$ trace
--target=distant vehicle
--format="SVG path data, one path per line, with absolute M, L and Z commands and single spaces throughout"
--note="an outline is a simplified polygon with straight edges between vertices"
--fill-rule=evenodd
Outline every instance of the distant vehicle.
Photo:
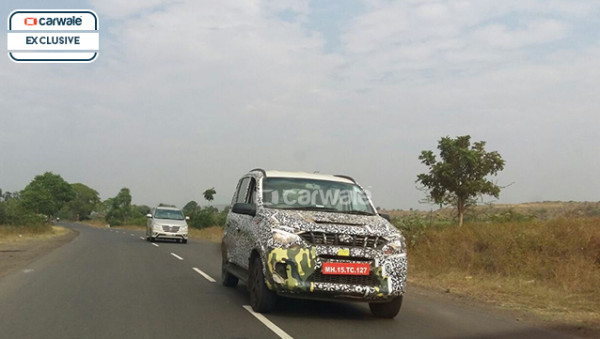
M 257 169 L 249 172 L 240 179 L 233 197 L 222 241 L 222 285 L 235 288 L 239 280 L 246 282 L 250 295 L 251 307 L 258 312 L 269 312 L 275 307 L 276 295 L 299 298 L 336 300 L 340 299 L 368 302 L 372 313 L 377 317 L 394 318 L 401 308 L 407 275 L 407 261 L 405 240 L 401 234 L 388 220 L 390 216 L 378 214 L 366 193 L 352 178 L 345 176 L 292 172 L 267 171 Z
M 189 220 L 189 217 L 185 217 L 182 211 L 178 208 L 158 206 L 152 209 L 151 213 L 146 215 L 147 216 L 146 239 L 153 242 L 159 239 L 172 239 L 178 242 L 187 243 L 188 237 L 188 226 L 186 220 Z

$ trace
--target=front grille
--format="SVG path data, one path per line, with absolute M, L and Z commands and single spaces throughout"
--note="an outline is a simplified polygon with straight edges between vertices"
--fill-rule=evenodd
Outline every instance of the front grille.
M 352 247 L 358 247 L 377 248 L 385 244 L 386 240 L 378 236 L 360 235 L 339 234 L 335 233 L 315 232 L 306 232 L 299 235 L 308 243 L 314 245 L 338 245 Z
M 175 233 L 177 233 L 179 231 L 180 227 L 178 226 L 165 226 L 163 225 L 162 227 L 164 232 Z
M 380 285 L 377 279 L 372 273 L 369 275 L 325 275 L 320 272 L 322 271 L 316 271 L 309 279 L 309 281 L 317 283 L 321 283 L 344 284 L 353 285 L 370 286 L 372 287 Z

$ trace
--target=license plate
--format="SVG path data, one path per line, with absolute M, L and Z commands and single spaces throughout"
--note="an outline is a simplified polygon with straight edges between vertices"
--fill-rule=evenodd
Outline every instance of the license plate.
M 370 275 L 370 263 L 323 263 L 322 274 L 329 275 Z

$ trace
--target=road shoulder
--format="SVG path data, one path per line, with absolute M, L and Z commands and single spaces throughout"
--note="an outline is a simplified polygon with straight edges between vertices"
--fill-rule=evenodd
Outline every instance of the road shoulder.
M 53 250 L 73 240 L 78 234 L 78 232 L 70 229 L 58 226 L 54 226 L 54 234 L 45 234 L 37 236 L 27 236 L 23 238 L 5 242 L 0 242 L 0 278 L 26 266 L 37 259 L 47 254 Z

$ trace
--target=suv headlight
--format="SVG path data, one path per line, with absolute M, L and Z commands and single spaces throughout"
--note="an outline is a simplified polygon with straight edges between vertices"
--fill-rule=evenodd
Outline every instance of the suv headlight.
M 405 254 L 406 252 L 406 245 L 404 237 L 401 234 L 400 236 L 392 239 L 384 246 L 383 250 L 384 254 L 388 255 Z
M 273 239 L 274 241 L 274 245 L 279 246 L 287 246 L 293 243 L 296 243 L 300 241 L 300 237 L 296 234 L 277 229 L 273 229 L 272 232 Z

